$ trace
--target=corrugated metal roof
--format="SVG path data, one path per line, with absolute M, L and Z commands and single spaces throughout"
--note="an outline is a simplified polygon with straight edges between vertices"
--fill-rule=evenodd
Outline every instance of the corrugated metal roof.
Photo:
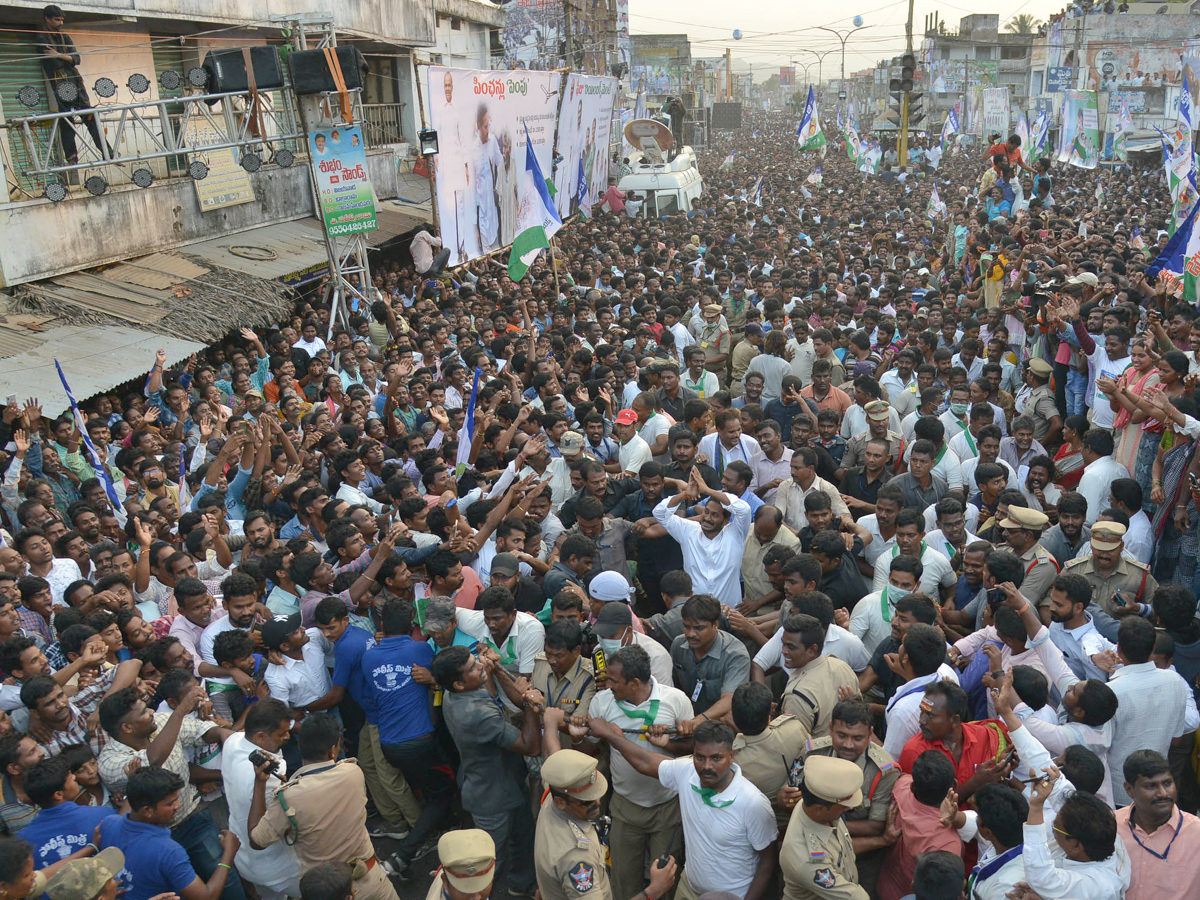
M 377 215 L 378 229 L 367 233 L 369 247 L 378 247 L 394 237 L 405 233 L 431 221 L 431 215 L 420 207 L 390 201 L 384 203 Z
M 37 336 L 45 343 L 17 355 L 0 359 L 0 381 L 4 395 L 14 394 L 23 400 L 29 397 L 37 397 L 47 415 L 59 415 L 69 404 L 54 365 L 56 356 L 78 402 L 150 372 L 157 349 L 166 349 L 167 365 L 171 366 L 204 349 L 205 344 L 122 327 L 100 326 L 68 326 L 51 329 Z
M 295 221 L 269 225 L 189 245 L 184 249 L 188 255 L 200 258 L 215 265 L 263 279 L 275 280 L 328 259 L 322 225 L 314 217 Z

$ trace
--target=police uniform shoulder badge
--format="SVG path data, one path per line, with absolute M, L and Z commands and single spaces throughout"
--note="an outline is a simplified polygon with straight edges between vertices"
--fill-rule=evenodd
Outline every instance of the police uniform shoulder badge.
M 827 889 L 832 888 L 836 881 L 834 874 L 830 868 L 820 868 L 815 871 L 813 879 L 814 883 L 820 887 Z
M 591 864 L 584 862 L 578 862 L 568 873 L 573 889 L 580 894 L 588 893 L 595 886 L 595 877 L 594 868 Z

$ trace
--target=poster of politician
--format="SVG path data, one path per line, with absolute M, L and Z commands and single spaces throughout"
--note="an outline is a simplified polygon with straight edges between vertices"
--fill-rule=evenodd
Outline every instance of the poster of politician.
M 1058 161 L 1069 165 L 1093 170 L 1098 165 L 1101 145 L 1100 138 L 1097 95 L 1096 91 L 1066 91 L 1063 104 L 1058 153 Z
M 436 202 L 443 246 L 450 250 L 449 266 L 454 266 L 510 245 L 516 232 L 522 180 L 526 127 L 541 169 L 550 172 L 559 92 L 563 78 L 560 73 L 523 70 L 496 71 L 427 67 L 426 117 L 430 128 L 438 132 L 439 152 L 433 159 L 436 182 Z
M 569 74 L 566 81 L 566 92 L 562 106 L 557 148 L 558 156 L 562 158 L 553 179 L 558 190 L 555 199 L 557 209 L 563 218 L 582 210 L 585 215 L 590 215 L 592 207 L 607 189 L 608 152 L 613 109 L 617 96 L 618 81 L 614 78 Z

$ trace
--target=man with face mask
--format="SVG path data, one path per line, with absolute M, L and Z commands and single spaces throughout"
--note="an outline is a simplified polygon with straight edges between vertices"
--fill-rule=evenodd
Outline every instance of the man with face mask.
M 670 654 L 655 639 L 634 629 L 633 616 L 627 601 L 615 600 L 604 604 L 596 617 L 594 631 L 598 639 L 598 646 L 607 658 L 627 646 L 639 646 L 645 651 L 649 659 L 652 673 L 660 683 L 671 684 L 673 677 L 673 668 Z M 599 688 L 603 690 L 605 676 L 601 675 Z
M 614 753 L 611 759 L 613 791 L 609 806 L 613 821 L 610 837 L 612 864 L 613 897 L 632 897 L 642 885 L 642 861 L 647 849 L 652 857 L 662 856 L 681 829 L 679 803 L 674 793 L 654 779 L 641 774 L 622 756 Z M 607 655 L 607 690 L 600 692 L 593 703 L 591 715 L 621 729 L 640 746 L 650 749 L 650 740 L 661 740 L 669 736 L 657 734 L 691 718 L 691 703 L 682 691 L 660 680 L 653 674 L 651 659 L 642 646 L 627 646 Z M 668 741 L 662 749 L 672 756 L 687 753 L 688 743 Z

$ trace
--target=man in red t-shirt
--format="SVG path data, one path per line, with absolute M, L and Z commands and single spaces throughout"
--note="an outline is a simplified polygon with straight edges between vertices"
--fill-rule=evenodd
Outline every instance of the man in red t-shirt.
M 937 681 L 926 686 L 919 721 L 921 732 L 906 743 L 899 759 L 900 769 L 911 774 L 914 761 L 925 751 L 932 749 L 945 754 L 954 765 L 959 802 L 963 803 L 983 784 L 1005 780 L 1016 763 L 1004 726 L 996 721 L 978 722 L 965 721 L 969 708 L 967 695 L 959 685 L 949 681 Z M 997 761 L 997 754 L 1004 750 Z

